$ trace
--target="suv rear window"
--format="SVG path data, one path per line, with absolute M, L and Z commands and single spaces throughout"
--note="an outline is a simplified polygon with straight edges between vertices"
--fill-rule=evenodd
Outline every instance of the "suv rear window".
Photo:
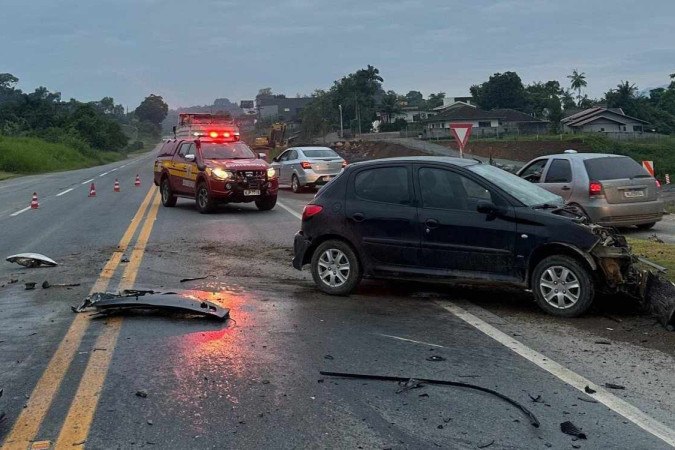
M 596 180 L 600 181 L 604 180 L 629 179 L 638 177 L 641 178 L 651 177 L 647 171 L 642 166 L 632 159 L 628 157 L 602 157 L 600 158 L 588 159 L 583 162 L 585 166 L 590 180 Z

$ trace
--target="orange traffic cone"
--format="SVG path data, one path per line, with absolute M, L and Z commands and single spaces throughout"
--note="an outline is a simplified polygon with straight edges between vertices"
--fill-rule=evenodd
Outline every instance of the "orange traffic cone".
M 114 192 L 120 192 L 120 185 L 118 179 L 115 179 L 114 186 Z
M 96 190 L 95 185 L 92 181 L 90 188 L 89 195 L 89 197 L 95 197 L 96 195 Z
M 137 187 L 140 187 L 141 185 L 141 181 L 139 176 L 137 173 L 134 185 Z
M 37 193 L 34 192 L 32 198 L 31 204 L 30 205 L 31 209 L 37 209 L 39 206 L 38 200 Z

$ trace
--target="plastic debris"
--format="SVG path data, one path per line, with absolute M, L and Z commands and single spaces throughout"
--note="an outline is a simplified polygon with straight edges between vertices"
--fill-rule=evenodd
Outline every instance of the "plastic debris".
M 586 434 L 581 431 L 582 430 L 569 421 L 567 421 L 560 424 L 560 428 L 563 433 L 576 437 L 579 439 L 587 439 Z
M 59 265 L 55 261 L 48 257 L 44 255 L 35 253 L 22 253 L 20 254 L 12 255 L 6 258 L 6 261 L 13 263 L 16 263 L 22 266 L 31 268 L 44 267 L 51 267 Z

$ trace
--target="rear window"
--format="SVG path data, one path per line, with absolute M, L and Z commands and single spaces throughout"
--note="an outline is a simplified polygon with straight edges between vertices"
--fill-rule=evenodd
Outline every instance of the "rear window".
M 603 158 L 586 159 L 584 163 L 590 180 L 596 180 L 600 181 L 604 180 L 629 179 L 638 177 L 642 178 L 652 177 L 642 166 L 632 159 L 628 157 L 601 157 Z
M 330 149 L 317 149 L 313 150 L 303 150 L 304 155 L 309 158 L 330 157 L 338 157 L 337 153 Z
M 410 187 L 408 174 L 408 170 L 404 167 L 386 167 L 384 168 L 375 168 L 361 171 L 356 175 L 354 187 L 357 197 L 362 199 L 376 202 L 409 205 L 410 203 Z

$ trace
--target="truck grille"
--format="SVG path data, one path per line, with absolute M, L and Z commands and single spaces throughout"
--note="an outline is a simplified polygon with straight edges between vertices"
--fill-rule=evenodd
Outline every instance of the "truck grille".
M 247 188 L 260 189 L 266 180 L 266 172 L 262 170 L 242 170 L 235 173 L 237 182 Z

